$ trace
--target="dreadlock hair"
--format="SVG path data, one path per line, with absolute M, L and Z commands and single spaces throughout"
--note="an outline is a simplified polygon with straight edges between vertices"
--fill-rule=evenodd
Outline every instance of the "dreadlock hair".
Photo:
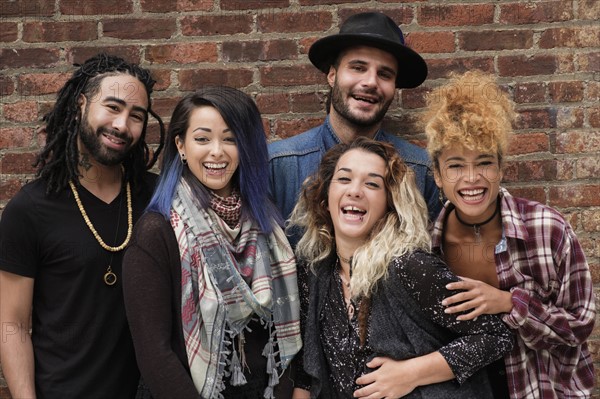
M 119 57 L 101 53 L 87 60 L 82 64 L 74 64 L 78 68 L 58 93 L 57 100 L 52 110 L 43 117 L 45 124 L 41 131 L 46 133 L 46 144 L 37 157 L 34 165 L 37 169 L 36 176 L 47 180 L 47 194 L 56 193 L 65 188 L 70 180 L 76 180 L 79 176 L 78 163 L 79 154 L 77 146 L 77 138 L 83 122 L 79 102 L 80 95 L 84 94 L 88 98 L 93 98 L 98 92 L 104 77 L 126 74 L 130 75 L 138 79 L 145 87 L 148 99 L 148 113 L 158 121 L 160 129 L 160 139 L 158 149 L 152 154 L 145 140 L 148 121 L 146 117 L 140 139 L 131 149 L 128 156 L 123 162 L 126 180 L 131 181 L 134 188 L 138 187 L 144 173 L 154 165 L 163 147 L 165 131 L 164 125 L 160 117 L 152 110 L 150 98 L 155 81 L 150 75 L 149 71 L 134 64 L 129 63 Z

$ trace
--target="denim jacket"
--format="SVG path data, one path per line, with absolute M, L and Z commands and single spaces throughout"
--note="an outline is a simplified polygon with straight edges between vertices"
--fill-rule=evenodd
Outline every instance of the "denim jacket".
M 300 134 L 287 139 L 276 141 L 269 144 L 270 193 L 275 204 L 280 211 L 284 219 L 288 219 L 297 201 L 303 181 L 316 171 L 323 156 L 330 148 L 341 142 L 334 131 L 327 116 L 323 124 Z M 430 220 L 434 221 L 441 209 L 442 205 L 438 197 L 438 189 L 433 178 L 427 153 L 421 148 L 380 129 L 376 134 L 374 138 L 381 141 L 389 142 L 395 146 L 404 162 L 415 171 L 416 184 L 423 195 L 428 207 Z M 294 248 L 300 236 L 291 233 L 290 242 Z

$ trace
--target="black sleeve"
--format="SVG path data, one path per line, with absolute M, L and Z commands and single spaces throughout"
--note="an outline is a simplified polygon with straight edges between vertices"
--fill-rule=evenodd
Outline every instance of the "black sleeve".
M 292 377 L 294 381 L 294 387 L 309 390 L 311 385 L 311 377 L 304 371 L 304 360 L 303 362 L 305 339 L 305 332 L 308 308 L 309 306 L 309 286 L 310 270 L 306 263 L 298 259 L 297 266 L 298 285 L 300 300 L 300 323 L 303 342 L 303 347 L 296 355 L 292 363 Z
M 200 395 L 194 385 L 188 370 L 172 347 L 173 336 L 176 332 L 176 323 L 181 323 L 180 316 L 172 310 L 181 305 L 173 302 L 172 268 L 180 264 L 175 236 L 169 223 L 160 215 L 153 213 L 147 213 L 136 223 L 133 240 L 127 250 L 123 260 L 123 286 L 126 311 L 134 343 L 137 361 L 145 383 L 149 387 L 154 399 L 199 399 Z
M 438 350 L 446 360 L 453 371 L 458 382 L 462 383 L 479 369 L 496 360 L 513 347 L 513 335 L 498 315 L 480 315 L 477 320 L 463 321 L 456 321 L 457 314 L 446 314 L 441 303 L 443 299 L 451 295 L 452 291 L 448 291 L 445 287 L 449 282 L 459 281 L 458 277 L 452 273 L 438 256 L 419 251 L 412 254 L 395 259 L 392 265 L 393 274 L 405 288 L 416 302 L 423 314 L 433 322 L 450 330 L 455 334 L 456 338 Z

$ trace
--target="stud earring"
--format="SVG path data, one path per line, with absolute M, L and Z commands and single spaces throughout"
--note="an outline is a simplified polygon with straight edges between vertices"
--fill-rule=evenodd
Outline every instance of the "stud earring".
M 183 165 L 187 165 L 187 161 L 184 154 L 182 154 L 184 153 L 180 154 L 180 158 Z

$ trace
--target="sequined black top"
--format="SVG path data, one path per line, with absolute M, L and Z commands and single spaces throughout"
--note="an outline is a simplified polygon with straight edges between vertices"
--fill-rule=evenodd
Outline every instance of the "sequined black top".
M 304 345 L 303 370 L 309 376 L 311 397 L 330 398 L 341 397 L 350 398 L 355 387 L 353 381 L 351 388 L 348 381 L 363 373 L 366 361 L 375 356 L 384 356 L 396 359 L 408 359 L 439 351 L 448 363 L 456 378 L 447 382 L 418 387 L 406 397 L 449 398 L 476 399 L 493 396 L 487 375 L 481 368 L 500 357 L 513 346 L 513 336 L 497 315 L 483 315 L 472 321 L 456 321 L 456 315 L 445 314 L 440 301 L 452 293 L 445 289 L 446 283 L 459 280 L 438 257 L 428 253 L 418 251 L 393 260 L 390 264 L 387 278 L 380 281 L 370 301 L 366 352 L 349 354 L 357 347 L 356 325 L 348 322 L 339 279 L 335 270 L 334 254 L 328 259 L 315 266 L 316 275 L 299 273 L 300 277 L 309 279 L 309 294 L 303 299 L 303 339 Z M 350 326 L 349 332 L 341 333 Z

